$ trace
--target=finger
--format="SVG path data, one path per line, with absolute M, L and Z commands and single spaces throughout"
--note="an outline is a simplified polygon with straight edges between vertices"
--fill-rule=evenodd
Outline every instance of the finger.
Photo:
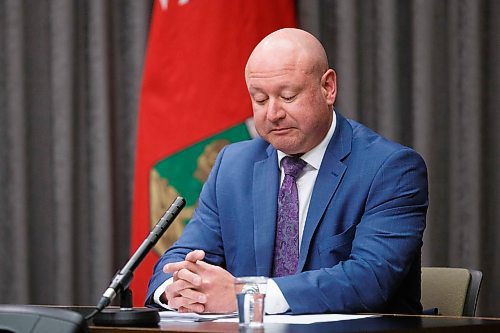
M 221 267 L 219 266 L 212 265 L 203 261 L 198 261 L 197 264 L 201 266 L 200 267 L 207 269 L 205 268 L 216 267 Z
M 202 277 L 197 274 L 192 272 L 192 271 L 186 269 L 182 269 L 178 271 L 177 272 L 177 276 L 179 280 L 183 280 L 188 282 L 192 284 L 194 286 L 200 286 L 202 282 Z
M 184 297 L 193 301 L 192 303 L 197 303 L 204 304 L 207 302 L 207 298 L 205 294 L 195 290 L 191 289 L 184 289 L 180 291 L 179 290 L 180 295 Z
M 205 307 L 204 306 L 204 305 L 197 303 L 193 304 L 189 304 L 191 305 L 187 306 L 187 309 L 191 311 L 191 312 L 200 313 L 204 312 Z
M 169 304 L 172 308 L 180 310 L 180 309 L 187 310 L 186 312 L 203 312 L 204 310 L 204 305 L 197 303 L 196 303 L 189 299 L 181 296 L 180 296 L 172 299 L 172 300 Z
M 165 264 L 163 268 L 163 272 L 168 273 L 173 273 L 182 269 L 186 269 L 194 271 L 196 268 L 195 263 L 188 261 L 184 261 L 180 262 L 177 262 Z
M 216 272 L 221 272 L 223 271 L 228 273 L 226 270 L 219 266 L 214 265 L 207 263 L 203 261 L 197 261 L 196 264 L 198 266 L 195 272 L 199 274 L 207 271 Z
M 180 295 L 180 291 L 184 290 L 185 289 L 191 289 L 197 287 L 184 280 L 179 280 L 172 283 L 166 287 L 165 292 L 166 295 L 169 300 Z
M 193 304 L 186 307 L 181 307 L 177 310 L 180 312 L 185 313 L 190 313 L 194 312 L 197 313 L 201 313 L 205 311 L 205 307 L 203 305 L 199 304 Z
M 188 304 L 182 296 L 178 296 L 169 300 L 169 304 L 168 302 L 169 307 L 176 309 L 178 309 L 178 310 L 184 307 Z
M 177 270 L 187 267 L 187 266 L 189 262 L 185 261 L 179 261 L 181 262 L 177 262 L 169 263 L 165 264 L 162 269 L 164 273 L 173 273 Z
M 205 256 L 205 252 L 202 250 L 194 250 L 187 254 L 185 260 L 188 261 L 195 263 L 195 262 L 199 260 L 203 260 Z

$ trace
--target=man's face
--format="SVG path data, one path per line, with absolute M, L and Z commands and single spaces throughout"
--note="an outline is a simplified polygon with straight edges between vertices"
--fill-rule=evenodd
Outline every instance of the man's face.
M 331 70 L 321 77 L 302 69 L 300 63 L 283 61 L 283 59 L 266 61 L 264 66 L 257 65 L 249 67 L 246 74 L 246 79 L 253 107 L 255 127 L 259 135 L 277 149 L 289 154 L 301 154 L 307 152 L 320 143 L 327 133 L 332 121 L 332 107 L 335 96 L 329 89 L 327 84 L 335 84 L 335 73 Z

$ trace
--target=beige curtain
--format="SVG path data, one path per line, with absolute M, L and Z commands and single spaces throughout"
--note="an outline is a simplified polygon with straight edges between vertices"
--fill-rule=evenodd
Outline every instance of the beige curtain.
M 94 304 L 114 273 L 128 257 L 137 104 L 152 0 L 0 0 L 0 303 Z M 500 2 L 495 0 L 297 0 L 299 24 L 321 39 L 338 74 L 339 88 L 337 108 L 345 115 L 360 121 L 392 139 L 413 147 L 423 155 L 428 165 L 430 182 L 430 207 L 423 251 L 423 265 L 459 266 L 480 269 L 485 273 L 478 315 L 500 316 L 500 194 L 499 113 L 500 99 Z

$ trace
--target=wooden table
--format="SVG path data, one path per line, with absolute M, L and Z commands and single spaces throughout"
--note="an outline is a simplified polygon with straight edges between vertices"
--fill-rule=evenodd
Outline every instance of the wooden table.
M 454 317 L 420 315 L 422 316 L 381 314 L 371 317 L 360 319 L 309 324 L 286 324 L 266 323 L 262 329 L 242 329 L 237 323 L 215 322 L 186 323 L 180 322 L 160 322 L 160 326 L 155 328 L 133 327 L 115 327 L 93 326 L 92 320 L 88 322 L 91 333 L 107 333 L 114 332 L 127 333 L 150 332 L 190 332 L 194 333 L 207 332 L 231 332 L 246 333 L 255 332 L 259 333 L 270 332 L 288 333 L 303 332 L 307 333 L 340 332 L 344 333 L 357 332 L 389 332 L 393 333 L 436 332 L 462 333 L 476 332 L 495 333 L 500 332 L 500 318 Z M 60 307 L 80 313 L 84 316 L 92 311 L 93 307 L 82 307 L 70 306 Z
M 353 320 L 309 324 L 305 325 L 300 324 L 265 324 L 263 329 L 241 329 L 237 323 L 214 322 L 184 323 L 161 322 L 159 328 L 126 328 L 90 326 L 90 331 L 94 333 L 104 333 L 117 332 L 126 333 L 149 332 L 236 332 L 240 333 L 261 332 L 271 332 L 288 333 L 303 332 L 307 333 L 326 332 L 389 332 L 394 333 L 399 332 L 403 333 L 420 332 L 439 332 L 462 333 L 476 332 L 495 333 L 500 332 L 500 318 L 482 318 L 460 317 L 426 316 L 384 315 L 380 316 Z

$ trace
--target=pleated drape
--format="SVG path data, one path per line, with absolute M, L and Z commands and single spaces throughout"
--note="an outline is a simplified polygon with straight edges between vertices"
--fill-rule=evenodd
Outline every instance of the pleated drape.
M 337 70 L 339 88 L 337 110 L 368 125 L 387 137 L 414 148 L 422 154 L 429 169 L 430 203 L 423 250 L 423 265 L 464 267 L 482 270 L 485 276 L 479 302 L 478 314 L 500 316 L 500 244 L 500 197 L 499 192 L 500 148 L 500 117 L 498 112 L 500 91 L 500 2 L 492 0 L 454 0 L 444 1 L 422 0 L 405 1 L 391 0 L 364 1 L 336 0 L 303 0 L 298 2 L 300 25 L 320 38 L 328 52 L 331 66 Z
M 134 145 L 138 98 L 151 6 L 150 1 L 69 1 L 63 0 L 31 1 L 1 0 L 0 7 L 0 180 L 0 302 L 51 304 L 93 304 L 109 282 L 115 271 L 128 259 Z

